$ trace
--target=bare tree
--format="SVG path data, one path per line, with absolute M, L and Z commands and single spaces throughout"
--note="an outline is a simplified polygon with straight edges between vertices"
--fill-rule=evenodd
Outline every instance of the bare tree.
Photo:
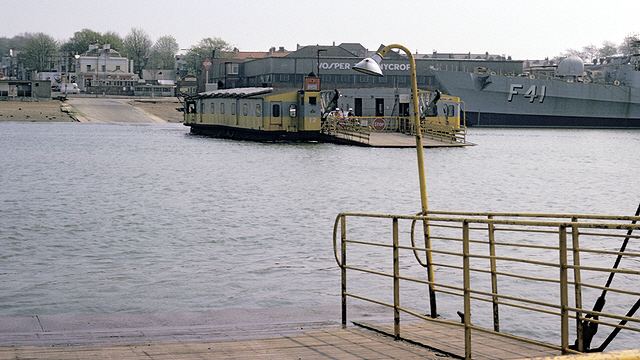
M 581 56 L 580 57 L 585 61 L 591 62 L 592 61 L 598 57 L 599 50 L 595 45 L 591 44 L 583 47 L 581 52 Z
M 625 37 L 622 43 L 618 49 L 620 54 L 625 55 L 630 55 L 638 53 L 640 48 L 640 35 L 636 33 L 635 34 L 631 34 Z
M 146 66 L 149 58 L 149 54 L 152 42 L 147 33 L 142 28 L 132 28 L 128 35 L 124 38 L 124 51 L 128 58 L 134 60 L 134 72 L 138 74 L 141 79 L 142 77 L 142 71 Z
M 603 58 L 615 55 L 618 51 L 618 48 L 616 44 L 610 41 L 604 41 L 601 48 L 600 48 L 598 53 L 598 57 Z
M 50 36 L 43 33 L 36 33 L 29 38 L 26 44 L 24 51 L 21 56 L 27 69 L 39 71 L 51 70 L 51 65 L 57 56 L 58 46 L 57 42 Z

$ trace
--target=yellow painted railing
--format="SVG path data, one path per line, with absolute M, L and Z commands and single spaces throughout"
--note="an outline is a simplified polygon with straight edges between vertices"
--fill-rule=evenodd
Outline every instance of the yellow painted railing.
M 359 138 L 361 142 L 367 143 L 372 132 L 389 132 L 402 133 L 408 135 L 415 135 L 415 127 L 411 118 L 407 117 L 345 117 L 339 118 L 331 116 L 324 121 L 322 132 L 326 134 L 338 136 Z M 466 126 L 460 126 L 458 121 L 454 124 L 448 125 L 435 122 L 431 122 L 428 117 L 422 124 L 423 135 L 443 142 L 456 143 L 454 142 L 466 143 Z
M 408 314 L 423 320 L 449 323 L 464 327 L 466 359 L 472 357 L 471 341 L 472 331 L 487 332 L 558 350 L 564 354 L 602 350 L 620 330 L 633 337 L 633 348 L 640 344 L 640 317 L 634 315 L 640 303 L 640 236 L 633 234 L 640 226 L 635 224 L 640 217 L 572 214 L 429 211 L 427 216 L 355 213 L 341 213 L 336 217 L 333 233 L 334 255 L 341 272 L 342 324 L 347 324 L 347 298 L 353 298 L 393 309 L 394 337 L 401 338 L 400 313 Z M 461 322 L 423 314 L 437 314 L 436 309 L 421 308 L 421 295 L 400 301 L 401 288 L 432 285 L 436 292 L 453 299 L 462 299 Z M 500 312 L 506 309 L 513 321 L 514 312 L 519 311 L 523 321 L 545 317 L 559 328 L 558 343 L 532 338 L 501 327 Z M 366 289 L 379 288 L 379 281 L 361 280 L 362 275 L 394 279 L 392 290 L 368 294 Z M 590 344 L 595 324 L 600 326 L 599 335 L 610 335 L 599 348 Z M 591 306 L 598 296 L 608 295 L 609 311 Z M 431 249 L 417 244 L 416 232 L 429 235 Z M 425 274 L 428 267 L 436 268 L 434 281 L 427 281 Z M 489 315 L 482 318 L 474 317 L 472 309 L 480 314 Z M 602 282 L 608 275 L 610 279 L 604 287 Z M 348 282 L 347 274 L 358 281 Z M 432 264 L 426 262 L 427 257 L 434 259 Z M 348 283 L 359 291 L 346 288 Z M 612 270 L 614 261 L 619 264 Z

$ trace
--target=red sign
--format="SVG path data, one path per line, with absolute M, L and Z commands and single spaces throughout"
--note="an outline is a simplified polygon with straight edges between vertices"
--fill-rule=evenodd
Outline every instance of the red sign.
M 383 130 L 385 127 L 385 120 L 382 118 L 375 118 L 372 125 L 375 130 Z
M 202 65 L 206 68 L 208 69 L 212 64 L 211 61 L 207 60 L 203 61 Z

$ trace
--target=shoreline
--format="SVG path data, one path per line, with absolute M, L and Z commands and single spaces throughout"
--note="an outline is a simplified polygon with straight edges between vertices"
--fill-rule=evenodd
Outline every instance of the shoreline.
M 64 101 L 54 99 L 46 101 L 0 101 L 0 122 L 82 122 L 82 113 L 73 107 L 69 101 Z M 176 98 L 128 98 L 127 103 L 132 106 L 134 110 L 138 110 L 142 111 L 159 123 L 181 123 L 183 118 L 182 112 L 176 111 L 182 106 Z

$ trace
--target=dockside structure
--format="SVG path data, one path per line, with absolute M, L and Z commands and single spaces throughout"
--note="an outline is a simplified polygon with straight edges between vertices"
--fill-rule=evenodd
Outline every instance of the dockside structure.
M 231 56 L 213 58 L 209 69 L 205 72 L 208 76 L 207 83 L 216 84 L 218 88 L 253 87 L 269 87 L 285 89 L 300 89 L 305 77 L 312 73 L 319 75 L 323 90 L 335 88 L 409 88 L 408 61 L 405 57 L 395 53 L 388 55 L 383 65 L 385 77 L 375 77 L 354 72 L 353 65 L 371 52 L 358 43 L 344 43 L 339 45 L 322 45 L 302 46 L 284 56 L 280 53 L 272 56 L 268 54 L 264 57 L 247 59 L 243 57 L 237 58 Z M 511 60 L 500 55 L 480 54 L 443 54 L 434 52 L 430 54 L 415 54 L 418 86 L 423 89 L 439 89 L 440 85 L 431 72 L 431 68 L 471 72 L 480 67 L 497 74 L 520 74 L 523 70 L 523 61 Z

